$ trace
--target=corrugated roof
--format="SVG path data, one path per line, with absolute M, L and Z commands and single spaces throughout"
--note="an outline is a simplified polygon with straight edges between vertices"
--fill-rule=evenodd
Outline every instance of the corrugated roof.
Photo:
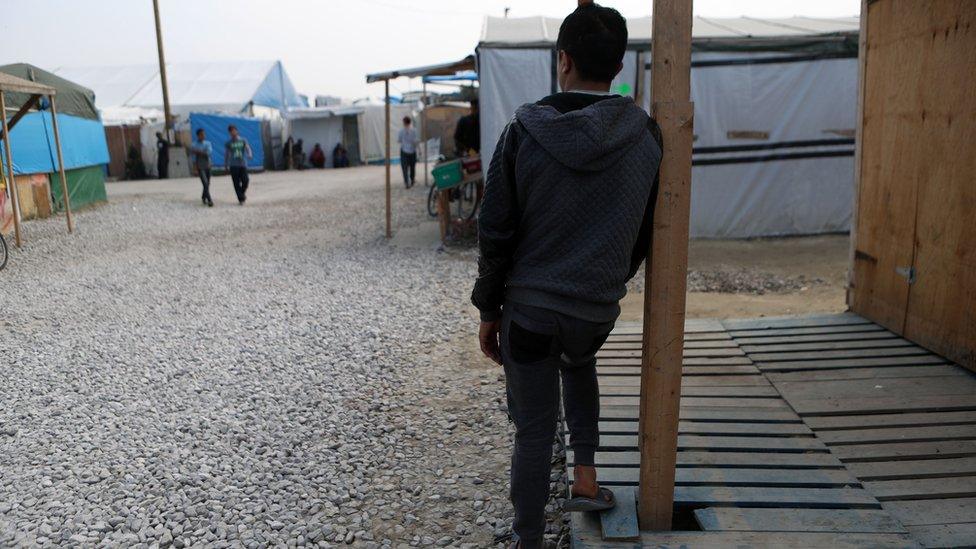
M 816 18 L 800 16 L 776 19 L 766 19 L 749 17 L 719 18 L 696 16 L 693 21 L 692 34 L 693 40 L 724 39 L 735 39 L 813 37 L 819 35 L 856 33 L 859 29 L 859 17 Z M 554 44 L 562 19 L 539 16 L 520 18 L 489 17 L 484 19 L 480 44 L 506 45 L 533 45 Z M 651 38 L 651 16 L 627 19 L 629 39 L 631 43 L 649 42 Z

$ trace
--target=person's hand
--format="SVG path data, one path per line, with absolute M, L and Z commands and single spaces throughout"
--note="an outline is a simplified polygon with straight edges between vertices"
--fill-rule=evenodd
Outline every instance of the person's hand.
M 502 364 L 499 343 L 500 321 L 497 320 L 493 321 L 481 321 L 479 329 L 479 338 L 481 350 L 485 356 L 500 365 Z

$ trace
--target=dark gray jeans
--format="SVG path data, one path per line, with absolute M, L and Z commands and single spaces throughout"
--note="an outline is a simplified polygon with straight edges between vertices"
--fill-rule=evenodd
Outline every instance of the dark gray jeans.
M 607 338 L 615 323 L 596 323 L 578 319 L 556 312 L 507 301 L 503 308 L 500 344 L 506 379 L 509 413 L 516 427 L 511 476 L 511 498 L 515 512 L 513 529 L 525 549 L 541 548 L 545 526 L 545 507 L 549 496 L 552 447 L 557 429 L 557 420 L 560 401 L 560 377 L 562 381 L 563 405 L 576 465 L 592 465 L 595 451 L 599 443 L 599 390 L 595 365 L 595 355 Z

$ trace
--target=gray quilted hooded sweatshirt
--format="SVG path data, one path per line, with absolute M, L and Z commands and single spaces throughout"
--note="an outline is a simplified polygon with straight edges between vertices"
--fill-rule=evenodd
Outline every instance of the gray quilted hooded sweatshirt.
M 536 103 L 520 107 L 500 138 L 487 172 L 485 194 L 479 218 L 479 275 L 471 298 L 484 320 L 497 319 L 505 299 L 552 310 L 595 323 L 613 321 L 619 314 L 619 300 L 626 294 L 626 282 L 635 274 L 648 249 L 661 153 L 660 134 L 656 124 L 630 98 L 571 92 L 554 94 Z

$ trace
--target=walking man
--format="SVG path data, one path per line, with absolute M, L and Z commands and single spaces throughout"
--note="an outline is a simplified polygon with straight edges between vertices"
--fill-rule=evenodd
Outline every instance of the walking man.
M 197 141 L 192 144 L 190 148 L 194 156 L 194 162 L 201 180 L 203 189 L 202 196 L 202 200 L 203 204 L 209 207 L 213 207 L 213 202 L 209 190 L 211 175 L 211 170 L 213 146 L 206 138 L 204 129 L 200 128 L 196 132 Z
M 168 179 L 169 148 L 170 144 L 166 138 L 164 137 L 162 132 L 156 132 L 156 136 L 157 140 L 156 144 L 157 150 L 157 171 L 159 179 Z
M 225 167 L 230 173 L 239 204 L 243 206 L 246 201 L 246 193 L 249 183 L 249 177 L 247 167 L 247 161 L 253 158 L 253 153 L 246 139 L 240 137 L 238 130 L 234 124 L 227 126 L 230 138 L 225 145 Z
M 479 273 L 471 299 L 481 313 L 479 336 L 482 353 L 504 366 L 509 413 L 516 427 L 511 472 L 511 499 L 515 510 L 513 548 L 542 548 L 550 475 L 550 462 L 560 406 L 560 377 L 562 384 L 562 401 L 573 453 L 574 483 L 564 511 L 598 511 L 615 506 L 613 492 L 598 485 L 593 459 L 599 444 L 599 392 L 594 357 L 613 328 L 627 284 L 645 258 L 649 245 L 661 152 L 659 127 L 632 99 L 609 93 L 611 82 L 621 68 L 627 42 L 626 22 L 616 10 L 585 2 L 564 20 L 557 35 L 559 92 L 519 108 L 502 133 L 489 166 L 484 201 L 479 219 Z
M 409 116 L 405 116 L 402 121 L 404 127 L 399 131 L 397 139 L 400 144 L 400 159 L 404 180 L 405 188 L 410 189 L 416 181 L 415 174 L 415 168 L 417 160 L 417 145 L 419 141 L 416 130 L 412 126 L 412 121 Z

